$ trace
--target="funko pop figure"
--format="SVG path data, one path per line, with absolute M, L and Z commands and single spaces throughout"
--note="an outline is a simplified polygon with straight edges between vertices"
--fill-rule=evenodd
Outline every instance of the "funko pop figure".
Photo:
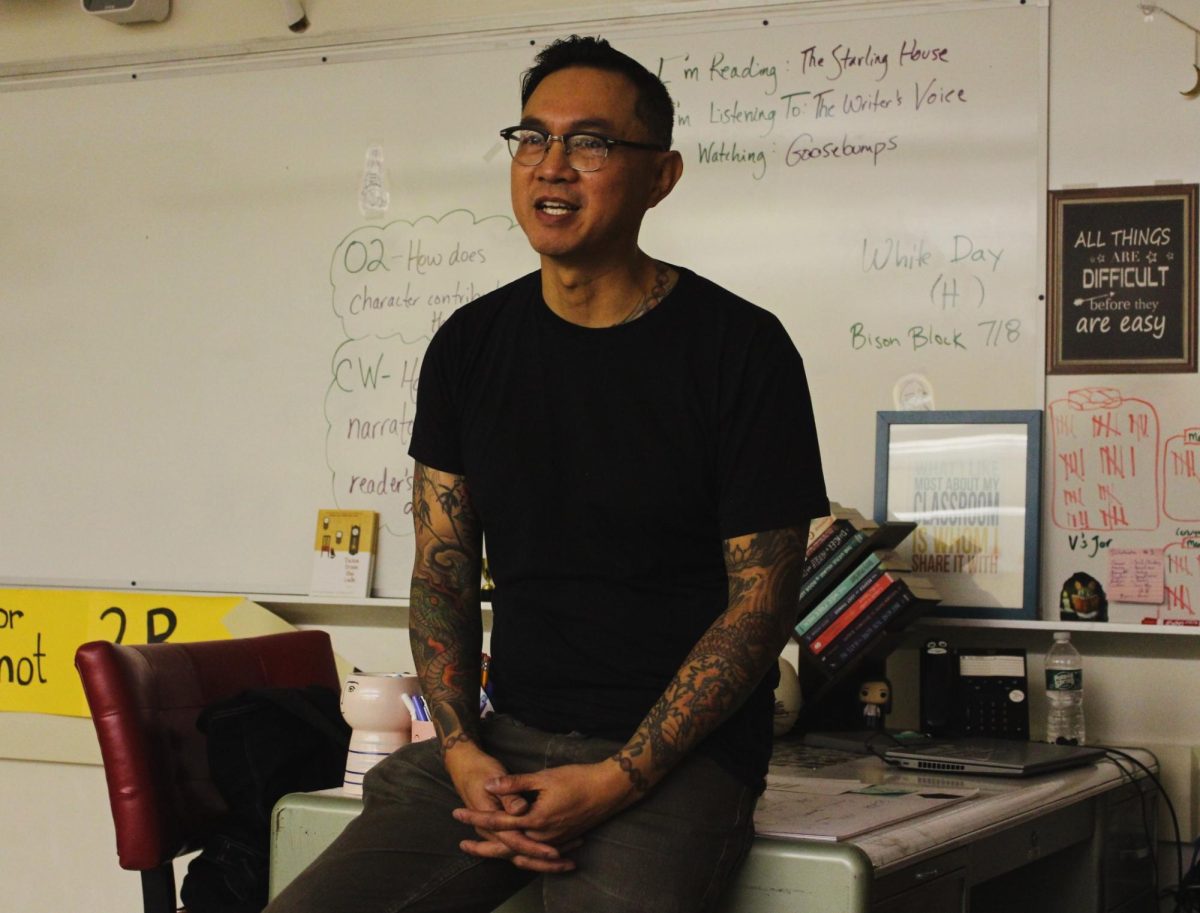
M 862 712 L 864 728 L 871 730 L 882 730 L 885 716 L 891 709 L 892 688 L 888 679 L 868 680 L 861 684 L 859 692 L 859 700 L 862 705 Z

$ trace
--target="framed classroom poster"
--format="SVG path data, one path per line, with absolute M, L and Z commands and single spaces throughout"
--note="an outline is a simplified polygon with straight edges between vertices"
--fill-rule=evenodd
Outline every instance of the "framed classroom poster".
M 903 546 L 902 557 L 910 560 L 913 573 L 928 579 L 943 597 L 933 614 L 956 617 L 980 617 L 1034 620 L 1037 616 L 1042 412 L 1006 410 L 998 411 L 922 411 L 877 413 L 874 519 L 912 521 L 919 525 Z
M 1048 239 L 1047 371 L 1051 374 L 1099 373 L 1196 372 L 1196 220 L 1197 184 L 1057 191 L 1051 191 Z

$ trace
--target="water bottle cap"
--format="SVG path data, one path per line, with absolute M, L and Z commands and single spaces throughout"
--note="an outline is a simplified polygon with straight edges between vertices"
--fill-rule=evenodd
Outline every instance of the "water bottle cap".
M 1053 637 L 1056 642 L 1065 642 L 1069 641 L 1070 637 L 1070 633 L 1061 631 L 1054 633 Z

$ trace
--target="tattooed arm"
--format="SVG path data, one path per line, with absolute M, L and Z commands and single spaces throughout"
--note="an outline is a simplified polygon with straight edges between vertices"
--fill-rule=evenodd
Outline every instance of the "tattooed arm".
M 749 535 L 725 541 L 725 561 L 729 585 L 729 606 L 694 646 L 678 673 L 624 748 L 614 758 L 639 795 L 655 784 L 687 753 L 743 703 L 778 658 L 793 629 L 804 564 L 807 524 L 803 526 Z
M 505 776 L 487 786 L 497 796 L 537 793 L 537 797 L 520 824 L 530 838 L 554 844 L 576 837 L 636 801 L 747 699 L 768 669 L 775 663 L 793 628 L 807 537 L 807 523 L 796 527 L 738 537 L 725 542 L 725 560 L 729 584 L 729 605 L 697 642 L 674 677 L 626 745 L 613 758 L 596 765 L 573 765 L 521 776 Z M 454 816 L 478 827 L 518 826 L 508 815 L 459 809 Z M 464 846 L 468 851 L 487 856 L 476 847 Z
M 482 537 L 479 524 L 464 477 L 431 469 L 417 463 L 413 472 L 413 511 L 415 530 L 415 557 L 411 586 L 410 643 L 421 681 L 422 692 L 428 702 L 443 750 L 450 751 L 459 743 L 477 740 L 479 671 L 482 631 L 479 597 Z
M 429 704 L 447 771 L 467 808 L 520 815 L 528 809 L 528 802 L 519 795 L 495 796 L 487 791 L 484 784 L 507 773 L 501 764 L 482 749 L 478 738 L 482 624 L 479 599 L 482 534 L 464 477 L 439 471 L 416 463 L 413 484 L 413 510 L 415 529 L 415 554 L 410 603 L 410 643 L 424 695 Z M 524 867 L 541 871 L 561 871 L 571 867 L 556 848 L 532 839 L 515 829 L 492 828 L 478 831 L 489 856 L 510 859 Z

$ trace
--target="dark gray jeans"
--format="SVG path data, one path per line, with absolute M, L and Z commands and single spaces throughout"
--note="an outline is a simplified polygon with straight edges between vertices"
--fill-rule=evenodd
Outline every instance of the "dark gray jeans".
M 462 853 L 457 844 L 475 836 L 472 829 L 453 820 L 450 810 L 462 806 L 432 742 L 421 742 L 401 749 L 372 769 L 364 780 L 364 813 L 268 907 L 267 913 L 470 913 L 491 911 L 535 877 L 542 877 L 545 913 L 701 913 L 712 909 L 750 847 L 755 794 L 714 762 L 702 757 L 687 758 L 647 798 L 586 834 L 582 846 L 572 853 L 578 868 L 567 874 L 535 876 L 504 861 L 482 859 Z M 502 716 L 484 720 L 484 747 L 512 772 L 528 772 L 564 764 L 595 762 L 610 756 L 622 746 L 615 742 L 576 735 L 550 735 Z

